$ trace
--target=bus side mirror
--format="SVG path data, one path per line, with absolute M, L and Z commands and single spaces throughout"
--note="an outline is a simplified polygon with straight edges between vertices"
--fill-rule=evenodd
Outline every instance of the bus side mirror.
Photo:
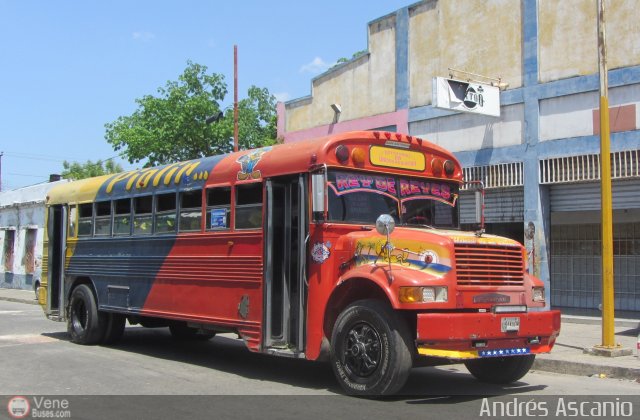
M 381 214 L 376 221 L 376 229 L 379 234 L 389 236 L 394 230 L 395 226 L 395 222 L 392 216 L 385 214 Z
M 313 173 L 312 176 L 312 205 L 313 219 L 320 223 L 324 223 L 325 203 L 325 185 L 326 187 L 325 174 L 323 173 Z

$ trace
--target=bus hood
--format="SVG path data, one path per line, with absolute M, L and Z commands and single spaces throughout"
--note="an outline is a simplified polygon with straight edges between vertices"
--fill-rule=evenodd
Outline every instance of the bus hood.
M 437 277 L 443 277 L 454 268 L 455 261 L 455 246 L 488 247 L 498 246 L 502 247 L 517 248 L 519 253 L 522 245 L 516 241 L 498 236 L 485 234 L 478 236 L 473 232 L 467 232 L 455 230 L 443 230 L 401 227 L 396 228 L 390 236 L 391 250 L 385 247 L 387 238 L 374 231 L 355 232 L 348 234 L 350 246 L 353 251 L 356 265 L 377 263 L 419 270 Z

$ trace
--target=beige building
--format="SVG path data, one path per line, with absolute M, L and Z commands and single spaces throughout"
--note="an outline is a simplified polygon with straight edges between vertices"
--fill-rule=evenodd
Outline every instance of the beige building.
M 313 79 L 311 95 L 278 104 L 278 131 L 285 142 L 357 129 L 378 129 L 404 132 L 425 138 L 454 152 L 465 167 L 465 177 L 485 180 L 487 191 L 489 230 L 522 240 L 529 250 L 531 268 L 547 283 L 552 305 L 593 310 L 600 303 L 599 210 L 599 90 L 597 34 L 597 9 L 596 0 L 431 0 L 415 3 L 368 23 L 368 52 Z M 606 5 L 607 51 L 613 173 L 616 306 L 619 310 L 640 311 L 640 72 L 640 27 L 637 23 L 637 0 L 607 0 Z M 433 78 L 450 77 L 498 83 L 508 86 L 500 94 L 500 117 L 445 111 L 432 106 Z M 461 217 L 463 224 L 471 218 L 469 199 L 462 196 Z M 336 115 L 331 104 L 340 104 L 341 112 Z M 485 79 L 464 72 L 490 77 Z

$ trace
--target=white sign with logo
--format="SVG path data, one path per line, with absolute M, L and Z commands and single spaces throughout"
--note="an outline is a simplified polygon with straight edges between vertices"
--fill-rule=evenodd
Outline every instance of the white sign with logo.
M 485 84 L 448 79 L 440 77 L 433 78 L 433 105 L 434 107 L 457 111 L 474 113 L 498 117 L 500 116 L 500 95 L 498 87 Z

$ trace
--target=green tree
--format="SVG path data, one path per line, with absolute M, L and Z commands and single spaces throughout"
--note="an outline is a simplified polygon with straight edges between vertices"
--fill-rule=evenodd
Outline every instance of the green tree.
M 86 163 L 72 162 L 64 161 L 63 164 L 62 178 L 76 180 L 120 172 L 124 172 L 122 166 L 110 159 L 105 161 L 97 160 L 95 163 L 88 159 Z
M 342 57 L 338 59 L 337 58 L 336 64 L 331 67 L 332 68 L 336 67 L 340 64 L 350 61 L 354 60 L 359 57 L 367 53 L 369 51 L 365 50 L 361 50 L 354 53 L 351 58 Z
M 106 130 L 105 139 L 132 164 L 147 159 L 145 166 L 151 166 L 229 152 L 233 150 L 233 111 L 229 108 L 216 123 L 206 124 L 206 118 L 221 113 L 221 104 L 228 91 L 223 75 L 214 73 L 208 74 L 206 66 L 188 61 L 186 68 L 176 81 L 168 81 L 164 87 L 158 88 L 158 96 L 147 95 L 135 100 L 139 108 L 128 116 L 122 116 L 112 122 L 105 125 Z M 248 91 L 248 97 L 239 101 L 239 148 L 253 148 L 275 143 L 276 134 L 276 124 L 275 97 L 266 90 L 251 86 Z

